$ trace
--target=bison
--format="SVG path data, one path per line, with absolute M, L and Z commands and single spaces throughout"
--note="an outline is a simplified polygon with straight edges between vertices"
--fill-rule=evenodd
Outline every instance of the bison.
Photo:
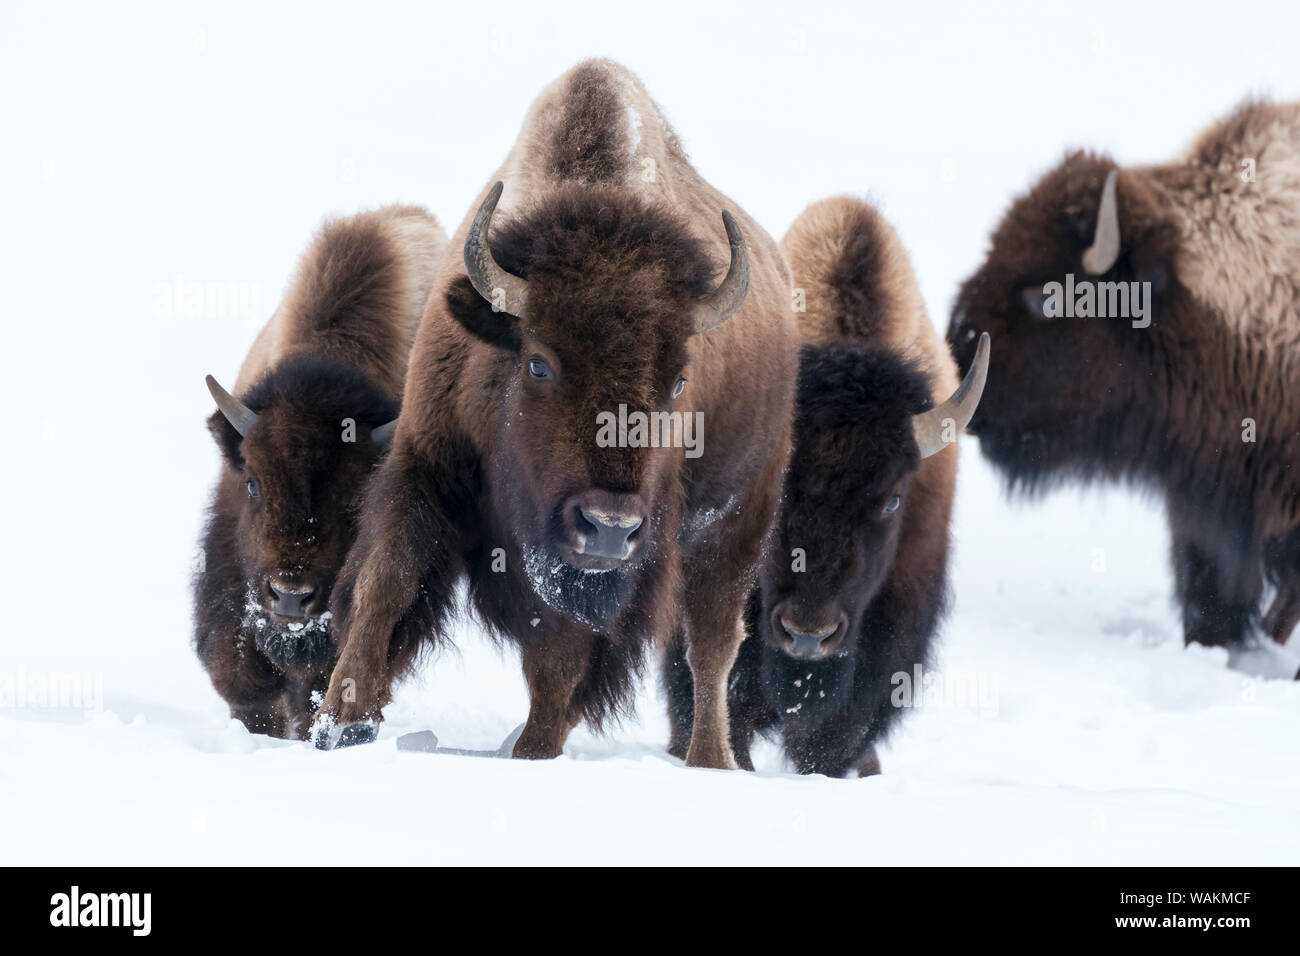
M 958 451 L 955 440 L 979 401 L 987 365 L 987 347 L 960 386 L 948 349 L 929 321 L 909 260 L 894 230 L 872 206 L 845 196 L 816 203 L 797 219 L 781 243 L 806 306 L 799 316 L 802 342 L 793 449 L 773 544 L 749 605 L 747 636 L 732 672 L 730 690 L 731 740 L 739 765 L 752 770 L 749 754 L 755 733 L 777 733 L 792 764 L 801 774 L 866 775 L 880 771 L 875 748 L 900 714 L 891 699 L 895 675 L 927 662 L 931 641 L 946 612 L 949 529 Z M 674 660 L 666 679 L 673 725 L 690 727 L 690 675 Z
M 435 220 L 420 208 L 394 206 L 327 223 L 302 259 L 285 298 L 257 338 L 238 375 L 232 396 L 209 375 L 207 382 L 218 409 L 207 422 L 224 458 L 202 543 L 202 564 L 195 581 L 195 645 L 216 690 L 250 731 L 282 737 L 305 737 L 313 711 L 311 695 L 323 692 L 335 657 L 328 602 L 337 572 L 355 536 L 360 490 L 392 439 L 410 349 L 445 237 Z
M 991 386 L 971 424 L 983 451 L 1016 490 L 1038 491 L 1069 481 L 1118 481 L 1153 490 L 1164 498 L 1171 535 L 1171 555 L 1186 641 L 1243 652 L 1254 646 L 1265 577 L 1278 588 L 1262 629 L 1282 643 L 1300 618 L 1300 244 L 1300 105 L 1247 102 L 1198 137 L 1181 158 L 1162 165 L 1120 168 L 1110 157 L 1074 151 L 1013 204 L 995 231 L 986 262 L 964 282 L 955 301 L 948 336 L 959 360 L 969 362 L 980 332 L 992 333 Z
M 393 685 L 422 647 L 443 644 L 457 581 L 467 580 L 471 604 L 494 637 L 518 645 L 531 699 L 527 722 L 512 751 L 517 758 L 554 758 L 579 720 L 596 727 L 627 709 L 648 646 L 684 627 L 699 719 L 685 756 L 691 766 L 734 767 L 728 739 L 726 681 L 741 639 L 743 607 L 774 512 L 789 449 L 798 350 L 787 265 L 777 245 L 759 226 L 694 171 L 658 108 L 632 73 L 608 61 L 587 61 L 557 79 L 533 103 L 515 145 L 458 230 L 438 274 L 415 344 L 394 446 L 366 494 L 360 533 L 332 599 L 341 652 L 318 718 L 318 746 L 371 737 Z

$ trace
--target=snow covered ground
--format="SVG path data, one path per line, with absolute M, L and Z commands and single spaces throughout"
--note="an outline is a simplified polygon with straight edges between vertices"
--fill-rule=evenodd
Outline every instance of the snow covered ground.
M 465 622 L 458 652 L 430 662 L 399 693 L 377 745 L 332 753 L 249 735 L 230 721 L 190 650 L 188 574 L 217 454 L 204 429 L 206 371 L 231 376 L 321 217 L 396 200 L 422 202 L 451 226 L 508 147 L 532 94 L 583 55 L 607 54 L 640 71 L 704 173 L 779 235 L 808 201 L 841 191 L 867 193 L 883 205 L 910 247 L 937 325 L 1007 200 L 1073 144 L 1108 149 L 1126 163 L 1161 160 L 1247 92 L 1300 97 L 1293 47 L 1300 16 L 1293 4 L 1180 5 L 1174 12 L 1116 4 L 1003 3 L 940 9 L 772 4 L 535 6 L 280 8 L 233 2 L 181 12 L 169 5 L 57 6 L 9 1 L 0 11 L 0 268 L 5 290 L 0 398 L 9 438 L 0 481 L 4 534 L 0 561 L 0 843 L 8 863 L 592 862 L 597 863 L 1300 863 L 1300 684 L 1252 679 L 1227 668 L 1224 652 L 1181 648 L 1158 505 L 1120 490 L 1063 493 L 1034 504 L 1007 501 L 971 442 L 964 452 L 956 526 L 956 603 L 937 662 L 953 693 L 933 689 L 882 753 L 886 774 L 859 782 L 784 774 L 775 747 L 760 750 L 758 774 L 688 771 L 665 754 L 666 724 L 654 680 L 647 680 L 637 718 L 602 739 L 577 730 L 560 760 L 542 764 L 396 750 L 399 733 L 432 728 L 447 748 L 494 750 L 526 714 L 526 695 L 513 655 L 500 656 Z

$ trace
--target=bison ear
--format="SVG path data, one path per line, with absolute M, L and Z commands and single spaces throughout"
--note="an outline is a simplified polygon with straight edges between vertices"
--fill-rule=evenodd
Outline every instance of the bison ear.
M 453 281 L 446 290 L 445 299 L 449 312 L 468 332 L 488 344 L 512 351 L 518 351 L 521 345 L 518 320 L 508 312 L 496 310 L 476 290 L 468 277 L 462 276 Z
M 244 461 L 241 451 L 242 437 L 221 411 L 217 411 L 208 417 L 207 425 L 225 460 L 233 467 L 238 469 L 243 467 Z

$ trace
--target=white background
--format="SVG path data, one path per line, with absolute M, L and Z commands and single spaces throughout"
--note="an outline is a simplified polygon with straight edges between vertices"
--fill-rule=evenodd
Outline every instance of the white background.
M 613 56 L 641 74 L 701 171 L 779 237 L 806 203 L 845 191 L 879 202 L 910 248 L 934 322 L 942 329 L 956 284 L 978 264 L 1000 211 L 1071 146 L 1091 146 L 1133 164 L 1171 159 L 1198 130 L 1248 94 L 1300 97 L 1300 10 L 1293 3 L 669 4 L 161 4 L 61 5 L 6 1 L 0 12 L 0 273 L 3 289 L 0 389 L 7 448 L 0 474 L 0 677 L 86 671 L 103 681 L 103 710 L 0 708 L 0 842 L 10 863 L 434 861 L 1296 863 L 1300 853 L 1300 688 L 1286 681 L 1255 682 L 1227 669 L 1223 652 L 1181 648 L 1158 505 L 1117 490 L 1061 493 L 1041 503 L 1007 502 L 972 441 L 964 451 L 956 529 L 956 609 L 943 633 L 941 669 L 997 682 L 996 707 L 922 707 L 883 751 L 886 775 L 861 782 L 787 776 L 770 746 L 756 775 L 686 770 L 666 756 L 663 707 L 649 678 L 637 719 L 602 740 L 576 731 L 563 758 L 544 765 L 395 751 L 397 733 L 432 727 L 449 747 L 494 748 L 527 712 L 514 654 L 498 655 L 466 623 L 456 653 L 432 662 L 400 690 L 378 745 L 328 755 L 233 728 L 190 648 L 189 571 L 218 455 L 204 428 L 206 371 L 229 380 L 322 218 L 398 200 L 426 205 L 451 229 L 512 142 L 529 101 L 543 85 L 587 55 Z

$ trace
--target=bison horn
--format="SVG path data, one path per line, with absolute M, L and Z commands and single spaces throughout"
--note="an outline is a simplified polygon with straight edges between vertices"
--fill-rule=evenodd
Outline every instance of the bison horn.
M 1082 262 L 1085 269 L 1089 274 L 1100 275 L 1108 271 L 1118 258 L 1120 251 L 1120 233 L 1117 209 L 1117 170 L 1113 169 L 1108 173 L 1103 188 L 1093 243 L 1084 253 Z
M 739 310 L 745 299 L 748 291 L 750 274 L 748 252 L 742 233 L 733 216 L 724 210 L 722 216 L 729 243 L 731 257 L 728 272 L 718 287 L 698 300 L 694 317 L 695 333 L 707 332 L 721 324 Z
M 384 424 L 376 427 L 371 432 L 371 441 L 381 449 L 387 449 L 391 444 L 395 435 L 398 420 L 396 418 Z
M 944 449 L 968 425 L 978 405 L 986 382 L 990 348 L 989 334 L 981 333 L 974 360 L 965 377 L 951 397 L 945 403 L 913 417 L 914 434 L 922 460 Z
M 246 437 L 249 431 L 258 419 L 258 415 L 224 389 L 211 375 L 206 375 L 205 380 L 208 388 L 218 408 L 229 423 L 238 432 L 241 437 Z
M 469 279 L 481 296 L 492 304 L 494 311 L 502 311 L 518 318 L 525 317 L 528 285 L 526 280 L 505 271 L 493 259 L 488 242 L 488 230 L 494 212 L 503 190 L 503 183 L 499 180 L 489 191 L 479 208 L 471 225 L 464 244 L 464 260 Z

